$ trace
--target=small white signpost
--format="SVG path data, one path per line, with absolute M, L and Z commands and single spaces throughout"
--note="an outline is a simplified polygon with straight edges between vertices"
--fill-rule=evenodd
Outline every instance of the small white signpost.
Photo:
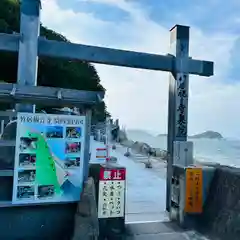
M 96 160 L 99 162 L 103 161 L 105 164 L 108 153 L 108 149 L 105 147 L 101 148 L 97 148 L 96 151 Z

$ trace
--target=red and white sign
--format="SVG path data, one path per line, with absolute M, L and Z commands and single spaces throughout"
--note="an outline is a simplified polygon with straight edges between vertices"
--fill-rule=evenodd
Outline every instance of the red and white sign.
M 100 181 L 110 181 L 121 180 L 125 181 L 126 175 L 126 169 L 122 168 L 124 169 L 109 169 L 101 168 L 100 171 Z
M 100 171 L 99 191 L 98 212 L 98 218 L 111 218 L 122 217 L 124 216 L 125 200 L 125 185 L 126 173 L 126 169 L 109 169 L 101 168 Z
M 108 155 L 108 153 L 107 148 L 97 148 L 96 151 L 96 159 L 105 159 L 105 161 Z
M 107 159 L 107 150 L 104 146 L 104 148 L 97 148 L 94 146 L 93 145 L 91 156 L 92 154 L 91 160 L 90 158 L 90 163 L 93 164 L 93 163 L 102 164 L 106 163 Z

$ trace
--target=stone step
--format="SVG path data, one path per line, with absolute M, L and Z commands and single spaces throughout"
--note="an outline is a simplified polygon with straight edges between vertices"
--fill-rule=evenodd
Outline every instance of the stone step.
M 157 234 L 144 234 L 132 236 L 129 236 L 125 239 L 128 240 L 190 240 L 190 239 L 185 237 L 182 233 L 162 233 Z
M 127 224 L 126 227 L 126 240 L 145 240 L 143 239 L 152 240 L 158 239 L 165 240 L 209 240 L 209 239 L 203 236 L 202 236 L 194 231 L 186 231 L 177 226 L 175 223 L 171 222 L 148 222 L 146 223 L 135 223 Z
M 125 222 L 128 224 L 135 222 L 133 223 L 153 222 L 165 222 L 169 221 L 169 217 L 167 213 L 163 211 L 161 212 L 134 212 L 136 213 L 130 212 L 130 213 L 126 211 L 125 216 Z M 131 208 L 130 209 L 131 211 Z

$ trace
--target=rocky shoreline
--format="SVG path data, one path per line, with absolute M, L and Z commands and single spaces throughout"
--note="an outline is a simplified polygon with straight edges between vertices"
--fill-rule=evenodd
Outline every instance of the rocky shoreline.
M 126 133 L 122 131 L 120 131 L 119 135 L 119 139 L 118 139 L 120 144 L 125 147 L 131 149 L 131 151 L 136 152 L 134 153 L 140 154 L 145 156 L 149 156 L 161 159 L 162 160 L 167 160 L 167 151 L 159 148 L 153 148 L 146 143 L 137 141 L 133 141 L 128 139 Z

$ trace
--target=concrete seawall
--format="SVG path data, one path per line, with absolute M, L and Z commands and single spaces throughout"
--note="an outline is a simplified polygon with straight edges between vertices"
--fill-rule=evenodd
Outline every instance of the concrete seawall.
M 204 211 L 201 217 L 199 218 L 198 225 L 201 231 L 205 231 L 221 240 L 240 240 L 240 169 L 226 166 L 216 166 L 216 171 L 211 185 L 209 194 L 206 202 L 204 207 Z

